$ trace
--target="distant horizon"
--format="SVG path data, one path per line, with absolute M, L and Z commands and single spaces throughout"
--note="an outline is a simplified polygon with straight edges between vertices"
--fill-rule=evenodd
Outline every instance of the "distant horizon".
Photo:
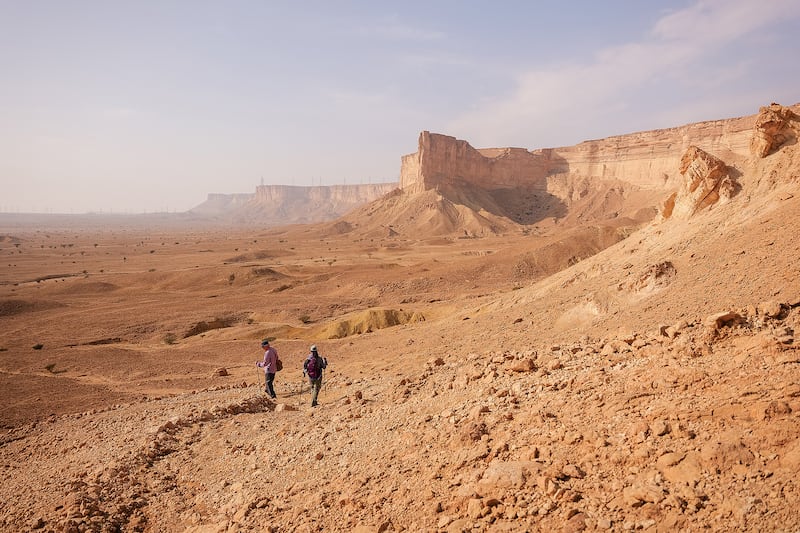
M 800 3 L 793 0 L 655 0 L 651 2 L 509 2 L 501 9 L 473 1 L 407 2 L 401 7 L 357 0 L 349 4 L 265 2 L 201 3 L 179 0 L 166 4 L 44 0 L 35 3 L 11 2 L 0 5 L 2 83 L 0 87 L 0 210 L 19 212 L 119 212 L 186 211 L 201 203 L 209 192 L 232 194 L 253 190 L 260 182 L 304 186 L 396 181 L 402 156 L 415 151 L 419 131 L 430 131 L 466 140 L 476 148 L 500 147 L 551 148 L 630 133 L 753 114 L 773 101 L 787 106 L 800 102 L 800 69 L 786 68 L 786 57 L 800 56 L 800 43 L 794 34 L 800 17 Z
M 255 189 L 251 192 L 235 192 L 231 193 L 219 192 L 208 192 L 204 201 L 186 210 L 178 211 L 168 207 L 160 209 L 137 211 L 128 210 L 116 211 L 112 208 L 106 209 L 97 209 L 79 212 L 65 212 L 53 210 L 43 211 L 17 211 L 7 209 L 7 206 L 0 205 L 0 214 L 39 215 L 52 215 L 65 216 L 76 215 L 80 216 L 89 215 L 119 215 L 123 216 L 183 214 L 188 213 L 206 201 L 212 196 L 253 196 L 257 193 Z M 280 184 L 259 184 L 254 187 L 277 187 L 300 188 L 316 188 L 345 187 L 350 186 L 357 187 L 367 185 L 387 185 L 399 183 L 399 180 L 367 183 L 344 183 L 304 185 Z

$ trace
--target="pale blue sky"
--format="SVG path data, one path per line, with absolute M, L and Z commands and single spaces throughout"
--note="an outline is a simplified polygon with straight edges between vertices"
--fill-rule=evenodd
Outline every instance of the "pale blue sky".
M 566 146 L 593 138 L 755 113 L 762 104 L 800 102 L 800 39 L 800 3 L 796 0 L 563 1 L 361 1 L 38 1 L 0 0 L 0 211 L 53 212 L 186 210 L 204 201 L 208 193 L 251 193 L 260 182 L 299 185 L 396 181 L 402 155 L 415 151 L 420 130 L 454 135 L 478 147 L 513 146 L 531 148 Z

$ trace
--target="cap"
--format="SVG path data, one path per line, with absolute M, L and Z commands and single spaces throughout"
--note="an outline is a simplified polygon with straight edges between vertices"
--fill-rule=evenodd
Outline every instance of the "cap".
M 268 339 L 264 339 L 261 343 L 261 346 L 267 346 L 269 345 L 269 341 Z
M 317 350 L 317 346 L 315 345 L 311 345 L 310 349 L 312 352 L 316 352 Z

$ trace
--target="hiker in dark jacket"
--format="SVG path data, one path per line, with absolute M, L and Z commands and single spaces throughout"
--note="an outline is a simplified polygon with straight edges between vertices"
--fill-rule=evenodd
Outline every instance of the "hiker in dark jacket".
M 311 351 L 304 363 L 304 375 L 307 375 L 311 386 L 312 396 L 312 400 L 311 407 L 317 406 L 317 399 L 322 383 L 323 369 L 327 368 L 327 359 L 319 356 L 316 345 L 312 345 L 310 349 Z

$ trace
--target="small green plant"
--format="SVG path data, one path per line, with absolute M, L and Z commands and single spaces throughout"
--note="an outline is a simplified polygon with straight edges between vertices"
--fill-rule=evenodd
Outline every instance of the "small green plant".
M 173 333 L 167 333 L 164 338 L 164 342 L 169 345 L 174 345 L 177 341 L 177 336 Z

